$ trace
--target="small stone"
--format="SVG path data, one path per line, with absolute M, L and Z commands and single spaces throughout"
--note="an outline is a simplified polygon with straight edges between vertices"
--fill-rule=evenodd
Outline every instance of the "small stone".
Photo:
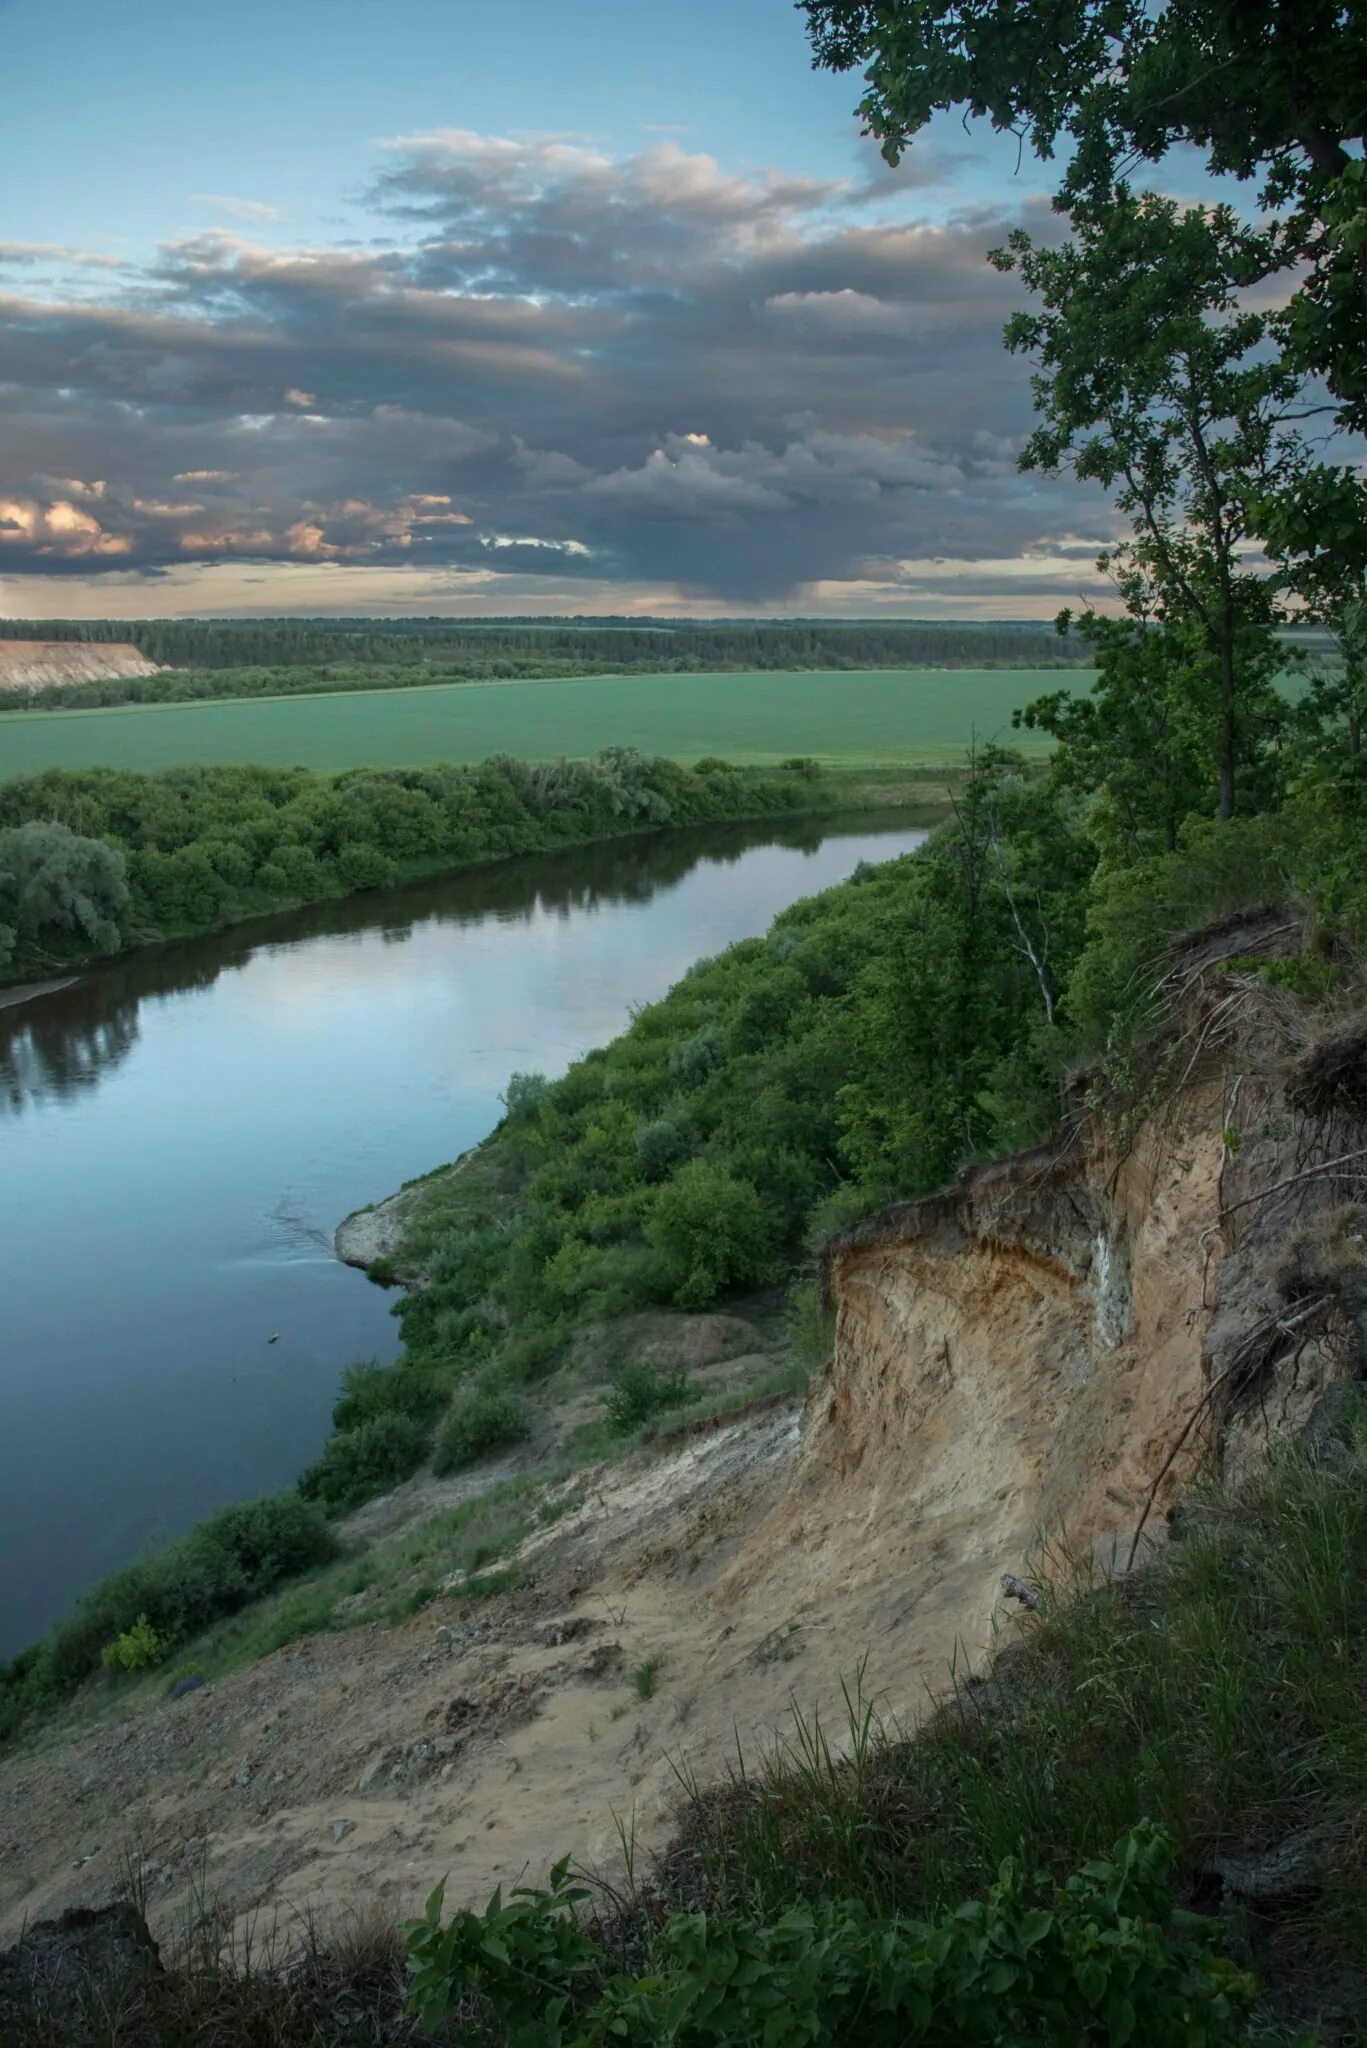
M 346 1836 L 355 1831 L 356 1823 L 350 1819 L 340 1818 L 333 1821 L 331 1825 L 332 1838 L 335 1844 L 342 1842 Z
M 235 1776 L 235 1783 L 243 1789 L 251 1783 L 251 1772 L 249 1767 L 245 1766 L 238 1770 Z
M 369 1795 L 380 1787 L 380 1781 L 386 1777 L 393 1778 L 397 1776 L 402 1754 L 400 1750 L 391 1747 L 377 1752 L 372 1756 L 364 1768 L 358 1781 L 357 1790 L 362 1795 Z

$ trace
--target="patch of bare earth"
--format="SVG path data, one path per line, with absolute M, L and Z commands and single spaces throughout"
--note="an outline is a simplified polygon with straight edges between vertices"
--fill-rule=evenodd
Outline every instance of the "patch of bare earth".
M 154 675 L 160 666 L 149 660 L 131 643 L 30 640 L 0 640 L 0 693 L 24 694 L 44 686 Z

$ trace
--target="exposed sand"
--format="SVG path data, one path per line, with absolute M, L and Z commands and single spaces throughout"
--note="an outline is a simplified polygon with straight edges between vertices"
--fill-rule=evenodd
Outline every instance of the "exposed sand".
M 159 672 L 159 665 L 147 659 L 132 643 L 0 639 L 0 693 L 22 693 L 48 685 L 152 675 Z

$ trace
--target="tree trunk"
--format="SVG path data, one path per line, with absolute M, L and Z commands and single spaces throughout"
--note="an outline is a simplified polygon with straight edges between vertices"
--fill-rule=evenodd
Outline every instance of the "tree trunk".
M 1236 685 L 1234 649 L 1227 632 L 1223 637 L 1219 652 L 1220 698 L 1219 815 L 1222 820 L 1231 820 L 1235 811 L 1236 789 Z

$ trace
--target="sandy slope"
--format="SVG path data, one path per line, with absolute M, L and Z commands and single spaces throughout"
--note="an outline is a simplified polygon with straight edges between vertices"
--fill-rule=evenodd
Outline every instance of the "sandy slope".
M 152 675 L 158 672 L 158 664 L 147 660 L 132 643 L 0 640 L 0 694 L 24 692 L 47 685 Z

